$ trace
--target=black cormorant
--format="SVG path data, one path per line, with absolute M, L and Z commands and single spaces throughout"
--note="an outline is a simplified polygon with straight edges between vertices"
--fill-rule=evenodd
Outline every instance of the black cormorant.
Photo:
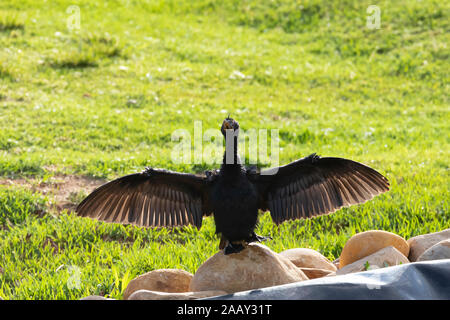
M 321 157 L 315 154 L 276 168 L 261 170 L 244 167 L 240 161 L 237 150 L 239 126 L 238 122 L 229 117 L 224 120 L 221 129 L 222 134 L 233 139 L 227 139 L 223 162 L 219 170 L 207 171 L 201 175 L 175 172 L 162 169 L 146 168 L 143 172 L 127 175 L 107 183 L 96 189 L 78 205 L 76 212 L 80 215 L 104 221 L 155 227 L 173 227 L 191 224 L 200 229 L 203 217 L 213 214 L 217 233 L 221 234 L 220 248 L 227 254 L 241 251 L 246 243 L 265 240 L 270 238 L 256 235 L 254 231 L 257 225 L 258 210 L 269 211 L 273 220 L 277 224 L 287 220 L 311 217 L 331 213 L 343 207 L 361 203 L 389 190 L 389 182 L 384 176 L 368 166 L 348 159 L 329 157 Z

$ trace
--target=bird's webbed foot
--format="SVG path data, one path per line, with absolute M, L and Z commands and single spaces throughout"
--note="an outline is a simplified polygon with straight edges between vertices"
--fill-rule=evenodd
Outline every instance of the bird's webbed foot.
M 249 238 L 247 240 L 248 243 L 255 242 L 262 242 L 267 240 L 271 240 L 273 239 L 269 236 L 263 236 L 257 235 L 254 231 Z
M 227 246 L 224 249 L 224 255 L 226 255 L 234 253 L 238 253 L 242 251 L 245 248 L 243 244 L 241 243 L 234 243 L 228 242 Z
M 260 236 L 253 232 L 248 238 L 242 241 L 236 242 L 232 242 L 230 241 L 224 240 L 224 242 L 226 241 L 226 245 L 224 248 L 224 254 L 226 255 L 234 253 L 238 253 L 242 251 L 246 247 L 248 243 L 255 242 L 262 242 L 267 240 L 271 240 L 273 239 L 269 236 Z

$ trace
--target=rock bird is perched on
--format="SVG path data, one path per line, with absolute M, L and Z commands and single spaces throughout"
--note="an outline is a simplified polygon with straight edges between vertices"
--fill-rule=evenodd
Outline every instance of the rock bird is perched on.
M 79 215 L 110 222 L 157 227 L 171 227 L 191 224 L 200 229 L 203 216 L 214 214 L 216 233 L 221 233 L 220 249 L 225 249 L 224 253 L 229 254 L 241 251 L 246 243 L 269 239 L 255 234 L 258 217 L 258 210 L 269 211 L 274 222 L 278 224 L 286 220 L 304 218 L 331 213 L 343 207 L 361 203 L 389 190 L 389 182 L 385 177 L 373 169 L 363 164 L 342 158 L 320 157 L 314 154 L 286 165 L 261 171 L 247 169 L 242 165 L 238 155 L 238 141 L 239 123 L 228 116 L 223 122 L 221 130 L 224 137 L 228 137 L 221 170 L 207 171 L 202 175 L 181 173 L 160 169 L 146 168 L 143 172 L 127 175 L 105 184 L 95 190 L 79 204 L 76 210 Z

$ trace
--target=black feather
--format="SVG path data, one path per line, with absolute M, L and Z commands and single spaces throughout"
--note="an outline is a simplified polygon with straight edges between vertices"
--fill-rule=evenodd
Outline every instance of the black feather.
M 79 215 L 106 221 L 152 227 L 170 227 L 190 224 L 200 228 L 202 224 L 202 217 L 213 213 L 217 232 L 222 233 L 220 246 L 235 241 L 255 241 L 256 237 L 254 233 L 257 223 L 258 210 L 270 210 L 273 221 L 278 224 L 286 220 L 311 217 L 331 213 L 345 206 L 361 203 L 389 190 L 389 181 L 382 175 L 370 167 L 354 161 L 341 158 L 321 157 L 314 154 L 280 167 L 262 171 L 257 168 L 245 169 L 240 163 L 237 147 L 237 135 L 234 139 L 233 149 L 235 162 L 231 165 L 224 162 L 219 170 L 208 171 L 201 175 L 180 173 L 162 169 L 147 168 L 142 172 L 124 176 L 103 185 L 95 190 L 79 204 L 76 210 Z M 238 132 L 239 124 L 228 116 L 221 128 L 231 126 Z

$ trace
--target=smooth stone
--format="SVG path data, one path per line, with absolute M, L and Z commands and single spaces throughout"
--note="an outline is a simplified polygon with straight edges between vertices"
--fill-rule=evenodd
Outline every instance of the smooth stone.
M 160 292 L 145 290 L 138 290 L 129 296 L 128 300 L 192 300 L 209 297 L 223 295 L 227 294 L 226 292 L 217 290 L 213 291 L 189 292 L 175 293 Z
M 340 255 L 340 269 L 360 259 L 368 256 L 380 250 L 389 246 L 393 246 L 406 257 L 408 257 L 409 251 L 409 246 L 406 240 L 396 234 L 390 232 L 379 230 L 369 230 L 371 231 L 362 232 L 354 235 L 347 241 Z
M 151 291 L 168 292 L 173 293 L 189 291 L 189 286 L 193 275 L 186 271 L 178 269 L 159 269 L 148 272 L 137 277 L 130 281 L 124 292 L 123 297 L 126 300 L 134 292 L 142 289 Z
M 418 261 L 426 261 L 435 260 L 446 259 L 450 259 L 450 239 L 448 239 L 439 242 L 426 250 L 417 260 Z
M 366 271 L 367 265 L 369 270 L 392 266 L 396 265 L 410 263 L 406 256 L 394 247 L 393 246 L 389 246 L 378 251 L 368 256 L 349 264 L 338 270 L 337 269 L 336 275 L 340 275 L 357 272 Z
M 289 260 L 273 251 L 264 245 L 257 243 L 251 243 L 245 249 L 238 253 L 224 255 L 223 250 L 215 254 L 204 262 L 198 269 L 191 282 L 189 291 L 199 291 L 218 290 L 231 293 L 279 285 L 308 280 L 307 276 Z
M 312 268 L 323 269 L 333 271 L 337 270 L 336 266 L 329 260 L 319 252 L 315 250 L 307 248 L 294 248 L 290 249 L 280 252 L 279 254 L 288 259 L 295 265 L 300 268 Z
M 336 271 L 326 270 L 328 269 L 310 268 L 300 268 L 308 278 L 308 279 L 312 279 L 324 277 L 329 275 L 330 274 L 335 274 Z
M 336 258 L 333 262 L 332 260 L 333 265 L 336 267 L 337 270 L 339 268 L 340 260 L 338 257 L 337 260 Z
M 426 250 L 441 241 L 445 240 L 450 239 L 450 228 L 438 232 L 420 235 L 411 238 L 407 240 L 410 247 L 410 252 L 408 257 L 411 262 L 415 262 Z

